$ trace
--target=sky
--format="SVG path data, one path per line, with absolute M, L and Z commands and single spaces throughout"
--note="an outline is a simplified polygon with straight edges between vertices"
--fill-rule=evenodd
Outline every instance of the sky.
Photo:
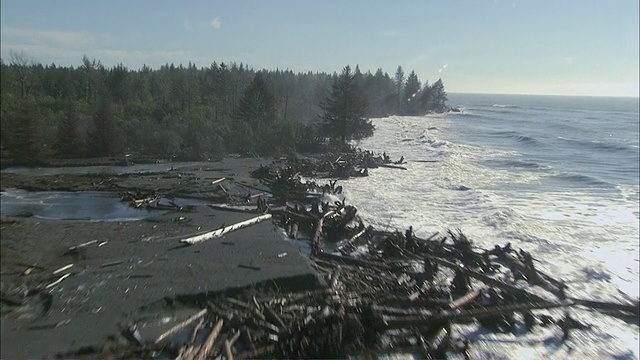
M 402 66 L 406 75 L 413 69 L 422 81 L 442 78 L 447 92 L 608 96 L 639 96 L 639 0 L 425 0 L 421 1 L 343 0 L 230 0 L 226 1 L 202 0 L 167 1 L 163 0 L 108 1 L 62 0 L 1 0 L 0 55 L 5 62 L 11 62 L 11 53 L 24 54 L 38 63 L 80 66 L 83 55 L 100 60 L 107 67 L 120 63 L 132 69 L 139 69 L 145 64 L 155 69 L 166 63 L 186 64 L 190 61 L 203 68 L 214 62 L 241 62 L 255 69 L 290 69 L 294 71 L 339 72 L 346 64 L 374 72 L 379 68 L 393 76 L 398 66 Z

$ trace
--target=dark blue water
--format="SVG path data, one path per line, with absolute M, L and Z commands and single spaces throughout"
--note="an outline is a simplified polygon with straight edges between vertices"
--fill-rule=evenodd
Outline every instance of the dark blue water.
M 516 151 L 521 155 L 516 159 L 497 159 L 488 165 L 503 168 L 517 168 L 535 169 L 550 174 L 544 185 L 560 189 L 565 186 L 610 189 L 622 186 L 627 187 L 637 195 L 639 173 L 640 139 L 639 104 L 637 98 L 607 98 L 495 95 L 451 94 L 450 99 L 453 104 L 463 107 L 465 113 L 454 117 L 453 128 L 457 140 L 472 144 Z

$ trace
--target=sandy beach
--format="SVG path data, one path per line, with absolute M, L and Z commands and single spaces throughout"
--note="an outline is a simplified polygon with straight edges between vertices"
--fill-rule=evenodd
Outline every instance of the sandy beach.
M 73 220 L 45 220 L 34 217 L 3 217 L 1 228 L 2 308 L 1 357 L 5 359 L 31 358 L 74 357 L 84 352 L 102 352 L 119 342 L 122 328 L 132 321 L 139 324 L 140 333 L 145 340 L 153 339 L 188 314 L 199 310 L 198 301 L 215 292 L 259 284 L 272 288 L 311 289 L 319 286 L 319 281 L 297 243 L 285 239 L 284 232 L 268 220 L 258 224 L 194 246 L 186 246 L 178 241 L 182 238 L 248 219 L 257 215 L 214 210 L 202 204 L 191 211 L 170 211 L 163 215 L 137 221 L 106 222 Z M 225 177 L 258 187 L 260 183 L 250 178 L 249 171 L 266 162 L 252 159 L 230 159 L 207 166 L 190 166 L 186 168 L 176 168 L 163 176 L 156 174 L 139 175 L 107 179 L 110 186 L 126 189 L 170 190 L 180 188 L 184 195 L 208 198 L 215 197 L 210 188 L 211 178 Z M 105 175 L 77 177 L 77 181 L 61 181 L 65 176 L 2 175 L 2 189 L 12 188 L 84 190 L 104 188 Z M 230 193 L 247 193 L 251 192 L 228 181 L 224 185 Z M 72 246 L 92 242 L 77 251 L 68 251 Z M 68 273 L 59 284 L 46 287 Z M 54 271 L 71 264 L 69 268 L 54 275 Z

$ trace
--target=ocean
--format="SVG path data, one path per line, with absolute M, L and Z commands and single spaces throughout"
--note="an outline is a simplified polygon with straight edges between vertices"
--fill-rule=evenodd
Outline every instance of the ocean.
M 371 176 L 344 181 L 346 202 L 355 205 L 365 222 L 381 229 L 405 229 L 412 225 L 418 236 L 459 229 L 477 245 L 486 248 L 511 243 L 513 248 L 530 251 L 537 260 L 537 267 L 567 283 L 569 297 L 623 301 L 639 297 L 640 188 L 639 183 L 640 120 L 638 99 L 507 95 L 449 94 L 449 104 L 460 108 L 463 112 L 415 117 L 394 116 L 371 120 L 376 127 L 374 136 L 359 142 L 358 147 L 380 153 L 385 152 L 393 159 L 405 157 L 407 170 L 383 168 L 370 170 Z M 531 334 L 520 330 L 507 334 L 493 334 L 473 324 L 455 326 L 454 331 L 472 340 L 472 358 L 596 358 L 637 359 L 639 355 L 639 325 L 583 308 L 571 308 L 571 316 L 589 325 L 590 329 L 573 331 L 569 340 L 562 343 L 558 327 L 539 328 Z M 561 316 L 562 309 L 549 314 Z

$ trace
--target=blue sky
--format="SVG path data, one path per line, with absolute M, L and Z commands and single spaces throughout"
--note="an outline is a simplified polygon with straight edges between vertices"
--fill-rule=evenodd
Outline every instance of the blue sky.
M 542 0 L 376 1 L 308 1 L 304 0 L 240 1 L 168 1 L 2 0 L 1 5 L 1 57 L 9 62 L 11 52 L 24 52 L 38 62 L 79 66 L 84 53 L 108 66 L 120 63 L 136 69 L 145 64 L 155 68 L 163 64 L 195 62 L 198 67 L 210 65 L 213 61 L 242 62 L 256 69 L 291 69 L 295 71 L 338 71 L 345 65 L 359 65 L 363 71 L 381 68 L 392 76 L 398 65 L 402 65 L 406 73 L 414 69 L 422 81 L 441 77 L 448 92 L 505 93 L 617 96 L 639 96 L 639 0 L 573 0 L 551 1 Z

